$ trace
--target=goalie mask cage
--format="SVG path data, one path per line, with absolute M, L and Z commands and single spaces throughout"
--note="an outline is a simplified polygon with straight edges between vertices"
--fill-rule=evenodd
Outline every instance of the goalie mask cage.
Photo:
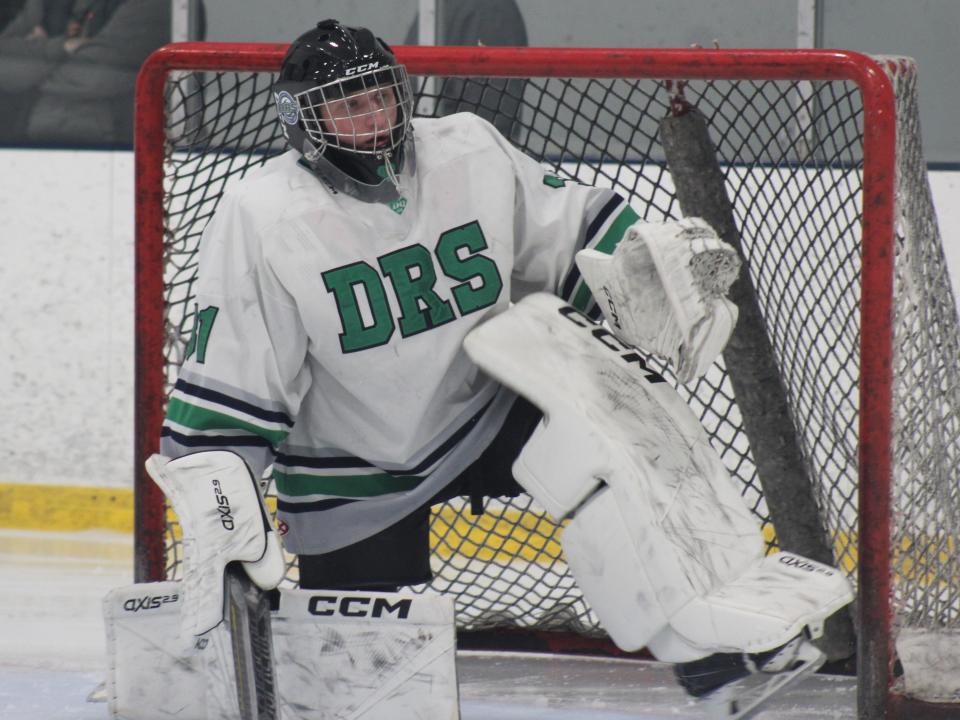
M 396 51 L 415 81 L 418 116 L 470 109 L 492 120 L 516 144 L 562 177 L 616 188 L 646 221 L 700 214 L 726 227 L 722 236 L 738 245 L 745 261 L 739 331 L 758 335 L 767 357 L 735 361 L 733 346 L 702 380 L 680 388 L 766 529 L 769 544 L 824 558 L 846 571 L 857 588 L 856 617 L 860 717 L 946 717 L 960 712 L 960 587 L 956 543 L 960 529 L 960 389 L 956 309 L 943 259 L 920 146 L 914 65 L 909 60 L 821 50 L 666 50 L 400 47 Z M 137 191 L 135 533 L 137 580 L 177 578 L 182 557 L 177 524 L 142 468 L 145 458 L 157 449 L 165 402 L 193 325 L 192 289 L 199 238 L 225 187 L 285 148 L 269 91 L 286 45 L 187 43 L 163 47 L 147 61 L 138 80 L 136 130 Z M 561 528 L 523 495 L 511 502 L 491 502 L 482 516 L 471 515 L 467 501 L 435 508 L 432 525 L 434 588 L 454 594 L 460 628 L 515 628 L 603 635 L 566 571 L 557 539 Z M 695 140 L 672 123 L 688 116 L 703 122 L 711 156 L 701 168 L 683 153 Z M 717 187 L 696 195 L 719 173 L 720 218 L 698 207 Z M 744 375 L 752 365 L 773 368 L 771 377 Z M 287 582 L 295 585 L 298 571 L 292 557 Z M 798 487 L 781 496 L 787 478 Z

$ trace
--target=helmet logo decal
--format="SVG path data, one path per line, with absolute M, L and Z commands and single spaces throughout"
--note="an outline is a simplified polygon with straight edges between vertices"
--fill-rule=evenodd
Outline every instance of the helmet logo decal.
M 299 110 L 298 103 L 290 93 L 286 91 L 280 91 L 275 97 L 278 114 L 281 120 L 288 125 L 297 125 L 299 118 Z
M 363 64 L 362 64 L 352 68 L 347 68 L 344 72 L 344 76 L 351 76 L 360 73 L 375 69 L 380 65 L 379 61 Z

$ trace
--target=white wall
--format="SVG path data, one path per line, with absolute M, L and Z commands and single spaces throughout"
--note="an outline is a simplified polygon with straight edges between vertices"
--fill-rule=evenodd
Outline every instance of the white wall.
M 24 150 L 4 150 L 0 152 L 0 292 L 0 482 L 52 483 L 127 486 L 132 476 L 133 270 L 133 166 L 131 153 Z
M 0 150 L 0 246 L 3 255 L 0 264 L 0 449 L 0 483 L 49 483 L 121 487 L 130 485 L 132 475 L 133 295 L 133 165 L 131 153 L 19 150 Z M 960 192 L 960 172 L 933 174 L 932 184 L 947 256 L 954 278 L 955 296 L 960 276 L 960 208 L 953 200 Z

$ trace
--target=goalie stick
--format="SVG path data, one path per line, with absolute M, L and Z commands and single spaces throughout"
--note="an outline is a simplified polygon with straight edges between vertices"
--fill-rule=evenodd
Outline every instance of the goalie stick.
M 286 570 L 279 541 L 271 526 L 256 478 L 242 457 L 229 451 L 203 451 L 172 459 L 153 454 L 145 464 L 147 471 L 168 499 L 181 524 L 185 553 L 184 557 L 183 604 L 180 608 L 180 638 L 198 643 L 197 648 L 205 648 L 211 639 L 202 637 L 226 621 L 230 636 L 240 720 L 279 720 L 271 631 L 269 595 L 265 591 L 279 586 Z
M 271 611 L 269 594 L 255 585 L 244 570 L 234 563 L 227 567 L 224 579 L 225 589 L 226 616 L 229 626 L 238 700 L 241 720 L 279 720 L 273 647 L 270 615 Z

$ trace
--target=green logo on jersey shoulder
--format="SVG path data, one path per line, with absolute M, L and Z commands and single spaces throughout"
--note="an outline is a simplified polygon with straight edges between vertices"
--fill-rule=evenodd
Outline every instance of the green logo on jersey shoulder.
M 552 174 L 545 174 L 543 178 L 543 184 L 553 188 L 560 188 L 564 187 L 569 183 L 573 183 L 580 184 L 575 179 L 564 179 Z

